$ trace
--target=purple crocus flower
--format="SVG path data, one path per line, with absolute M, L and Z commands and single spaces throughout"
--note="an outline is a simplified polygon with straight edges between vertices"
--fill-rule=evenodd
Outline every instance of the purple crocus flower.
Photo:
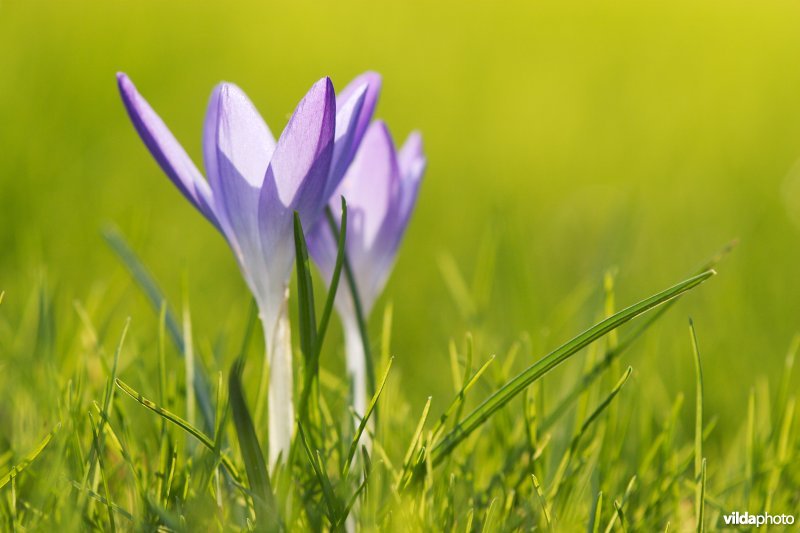
M 257 303 L 264 331 L 269 375 L 268 404 L 269 409 L 270 463 L 274 464 L 280 452 L 285 455 L 290 445 L 294 421 L 292 397 L 292 358 L 288 312 L 288 286 L 294 259 L 292 212 L 297 211 L 307 228 L 319 218 L 330 195 L 339 185 L 358 148 L 374 109 L 377 89 L 370 85 L 377 77 L 369 72 L 356 79 L 337 98 L 330 79 L 326 77 L 314 84 L 299 104 L 277 142 L 248 97 L 234 84 L 221 83 L 212 92 L 203 129 L 203 152 L 207 181 L 161 119 L 138 92 L 130 79 L 120 72 L 117 77 L 121 96 L 136 130 L 162 169 L 186 198 L 221 232 L 234 253 L 243 276 Z
M 348 216 L 346 250 L 365 317 L 369 315 L 375 301 L 383 289 L 393 266 L 398 248 L 415 204 L 426 161 L 423 151 L 421 136 L 416 132 L 411 134 L 401 149 L 397 151 L 386 125 L 378 120 L 369 126 L 358 151 L 344 178 L 329 203 L 337 219 L 341 213 L 340 195 L 347 200 Z M 336 298 L 336 306 L 343 323 L 347 367 L 351 377 L 354 408 L 357 414 L 364 415 L 367 398 L 364 352 L 351 291 L 341 285 Z M 337 245 L 327 221 L 321 218 L 309 234 L 308 241 L 309 251 L 326 279 L 330 281 L 335 264 Z

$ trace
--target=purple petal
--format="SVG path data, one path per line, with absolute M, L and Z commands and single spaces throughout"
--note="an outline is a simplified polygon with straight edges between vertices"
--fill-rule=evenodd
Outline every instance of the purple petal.
M 291 227 L 291 213 L 296 209 L 302 220 L 309 228 L 319 216 L 326 200 L 324 196 L 331 162 L 335 127 L 335 98 L 332 84 L 329 78 L 323 78 L 314 85 L 299 104 L 289 122 L 281 135 L 266 174 L 259 209 L 262 228 L 271 229 L 274 225 Z
M 417 180 L 421 177 L 419 166 L 425 164 L 425 158 L 423 148 L 422 138 L 419 132 L 413 131 L 409 136 L 404 144 L 398 153 L 398 163 L 400 167 L 401 176 L 406 177 L 412 174 L 416 175 Z
M 210 185 L 215 201 L 217 213 L 223 230 L 242 264 L 258 263 L 262 255 L 259 236 L 258 213 L 258 201 L 265 172 L 275 148 L 274 138 L 258 112 L 244 93 L 235 85 L 224 83 L 217 86 L 212 94 L 204 127 L 204 153 Z
M 368 312 L 383 289 L 393 266 L 399 245 L 405 233 L 418 193 L 426 162 L 419 133 L 412 133 L 399 153 L 395 154 L 394 146 L 386 126 L 378 120 L 371 125 L 349 170 L 331 203 L 332 208 L 338 204 L 338 195 L 343 194 L 348 201 L 349 222 L 347 241 L 347 250 L 364 308 Z M 330 278 L 335 263 L 336 245 L 330 230 L 321 223 L 309 236 L 309 250 L 326 279 Z M 348 316 L 355 312 L 346 290 L 341 297 L 337 296 L 337 307 L 342 314 Z
M 307 247 L 310 254 L 326 282 L 330 284 L 335 264 L 337 253 L 337 244 L 331 231 L 327 219 L 322 217 L 312 226 L 311 230 L 306 232 Z M 338 288 L 337 300 L 343 292 L 348 292 L 344 284 Z M 341 208 L 334 211 L 335 215 L 341 218 Z
M 348 239 L 349 243 L 354 246 L 358 244 L 366 250 L 373 247 L 399 188 L 399 169 L 393 142 L 386 126 L 382 121 L 374 121 L 365 134 L 359 150 L 337 192 L 337 196 L 345 196 L 351 215 L 351 229 L 357 232 L 358 242 Z M 334 199 L 332 203 L 339 203 Z
M 341 91 L 337 98 L 338 102 L 345 102 L 351 98 L 355 94 L 359 92 L 362 86 L 366 85 L 367 89 L 365 95 L 364 103 L 355 126 L 354 134 L 355 140 L 350 158 L 354 156 L 358 148 L 360 141 L 368 128 L 374 112 L 380 92 L 382 83 L 381 76 L 377 73 L 369 71 L 360 75 L 353 80 Z
M 124 104 L 137 131 L 147 147 L 162 169 L 181 192 L 196 208 L 214 224 L 218 225 L 211 198 L 211 192 L 205 180 L 188 155 L 161 119 L 141 95 L 131 80 L 123 73 L 117 73 L 118 87 Z
M 335 144 L 333 159 L 326 197 L 330 197 L 340 182 L 357 151 L 364 134 L 373 116 L 381 86 L 381 78 L 377 73 L 367 72 L 354 79 L 337 97 L 337 114 Z
M 421 135 L 417 132 L 412 132 L 398 153 L 398 164 L 400 169 L 401 183 L 401 189 L 398 213 L 399 217 L 399 223 L 403 228 L 407 225 L 416 201 L 422 177 L 426 168 L 427 162 L 424 155 Z
M 368 312 L 383 286 L 393 259 L 394 226 L 395 214 L 400 191 L 400 174 L 393 142 L 384 122 L 376 121 L 370 126 L 350 167 L 331 201 L 331 207 L 338 218 L 341 214 L 339 197 L 344 195 L 348 206 L 348 227 L 346 243 L 347 254 L 352 267 L 364 309 Z M 325 220 L 321 220 L 308 235 L 309 251 L 325 277 L 329 280 L 335 263 L 336 244 Z M 337 297 L 337 306 L 343 314 L 352 313 L 352 304 L 346 290 L 342 290 Z
M 346 99 L 337 98 L 337 105 L 336 124 L 334 140 L 334 146 L 330 174 L 324 196 L 328 199 L 341 181 L 353 157 L 361 138 L 356 139 L 356 132 L 368 88 L 367 84 L 363 84 Z
M 259 211 L 260 237 L 263 250 L 268 251 L 267 263 L 272 276 L 284 282 L 288 281 L 294 259 L 293 232 L 292 225 L 293 211 L 297 210 L 306 229 L 311 228 L 322 212 L 326 199 L 323 195 L 329 174 L 335 127 L 335 99 L 332 83 L 327 77 L 315 83 L 299 104 L 281 135 L 266 174 L 260 198 Z

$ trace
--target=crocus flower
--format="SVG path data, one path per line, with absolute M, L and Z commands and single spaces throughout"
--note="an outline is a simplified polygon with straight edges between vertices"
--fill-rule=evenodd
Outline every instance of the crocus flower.
M 346 250 L 365 319 L 383 289 L 393 266 L 398 248 L 409 221 L 416 199 L 426 163 L 420 135 L 416 132 L 411 134 L 401 149 L 397 152 L 387 126 L 382 121 L 375 121 L 369 127 L 350 167 L 329 204 L 338 220 L 341 211 L 340 196 L 346 198 L 348 213 Z M 347 368 L 351 378 L 354 409 L 359 416 L 365 414 L 367 397 L 364 353 L 354 303 L 350 292 L 346 286 L 340 286 L 336 299 L 336 307 L 343 323 Z M 308 239 L 309 252 L 325 278 L 330 281 L 335 265 L 337 245 L 327 220 L 321 218 L 310 232 Z
M 286 454 L 290 445 L 294 421 L 292 397 L 292 357 L 287 302 L 289 281 L 294 260 L 293 211 L 298 212 L 304 225 L 310 228 L 323 211 L 325 204 L 342 179 L 358 148 L 374 109 L 377 88 L 369 87 L 374 75 L 368 72 L 352 82 L 337 99 L 330 79 L 324 78 L 314 84 L 299 104 L 277 142 L 248 97 L 234 84 L 221 83 L 212 92 L 204 124 L 202 142 L 207 181 L 161 119 L 139 93 L 126 74 L 117 74 L 119 90 L 133 124 L 147 147 L 162 169 L 185 197 L 220 231 L 233 251 L 243 276 L 257 303 L 264 331 L 269 377 L 268 401 L 270 463 L 274 464 L 280 453 Z

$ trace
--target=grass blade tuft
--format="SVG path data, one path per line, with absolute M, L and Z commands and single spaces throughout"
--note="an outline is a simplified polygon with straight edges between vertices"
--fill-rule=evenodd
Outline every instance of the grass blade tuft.
M 623 324 L 653 308 L 675 298 L 699 285 L 715 274 L 715 271 L 711 270 L 695 276 L 624 309 L 593 326 L 544 357 L 511 380 L 492 395 L 471 413 L 438 443 L 433 451 L 433 463 L 438 464 L 459 444 L 496 412 L 504 406 L 532 383 L 536 381 L 579 351 Z
M 256 515 L 256 520 L 260 527 L 264 527 L 270 530 L 277 530 L 279 525 L 274 498 L 267 470 L 266 463 L 258 439 L 250 412 L 247 406 L 241 382 L 241 374 L 243 370 L 243 360 L 238 358 L 229 372 L 229 400 L 232 408 L 233 418 L 250 488 L 252 493 Z

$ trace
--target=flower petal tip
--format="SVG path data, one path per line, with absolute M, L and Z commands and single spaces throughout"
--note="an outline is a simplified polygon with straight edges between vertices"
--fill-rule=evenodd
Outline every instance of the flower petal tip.
M 333 83 L 330 77 L 326 76 L 316 82 L 312 87 L 310 92 L 320 92 L 325 99 L 330 99 L 334 98 L 335 94 L 334 87 Z
M 382 76 L 378 73 L 374 71 L 368 70 L 361 74 L 355 79 L 360 83 L 364 83 L 368 85 L 370 90 L 374 92 L 379 92 L 382 86 Z
M 134 84 L 130 78 L 123 72 L 118 72 L 116 76 L 118 88 L 124 100 L 128 101 L 132 100 L 134 96 L 138 94 L 138 92 Z
M 383 119 L 377 119 L 369 126 L 365 136 L 380 135 L 382 138 L 392 149 L 394 152 L 394 142 L 389 128 L 387 124 Z

